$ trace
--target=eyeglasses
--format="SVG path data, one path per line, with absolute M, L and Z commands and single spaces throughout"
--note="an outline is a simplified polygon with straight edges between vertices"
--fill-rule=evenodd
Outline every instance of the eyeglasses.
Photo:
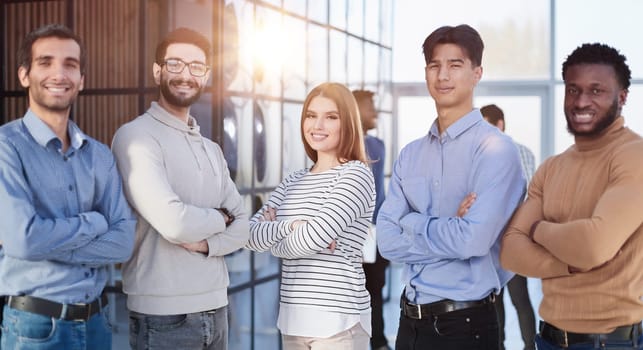
M 180 59 L 175 58 L 171 58 L 166 60 L 160 65 L 163 66 L 164 64 L 168 72 L 177 74 L 182 73 L 186 66 L 187 66 L 191 75 L 196 77 L 200 77 L 205 76 L 209 69 L 207 65 L 203 63 L 195 61 L 187 63 Z

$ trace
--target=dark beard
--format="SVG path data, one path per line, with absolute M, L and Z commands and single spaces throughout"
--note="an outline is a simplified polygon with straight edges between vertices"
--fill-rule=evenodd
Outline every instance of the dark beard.
M 160 92 L 164 99 L 170 104 L 179 107 L 189 107 L 197 101 L 198 101 L 202 93 L 201 89 L 194 95 L 190 97 L 183 97 L 174 95 L 170 89 L 170 85 L 171 81 L 165 79 L 161 81 L 160 88 Z M 174 82 L 181 84 L 183 81 L 179 79 L 175 79 Z
M 568 132 L 574 136 L 596 136 L 602 133 L 606 129 L 618 118 L 619 114 L 618 99 L 616 98 L 613 103 L 603 117 L 599 121 L 596 125 L 593 130 L 585 132 L 580 132 L 572 129 L 570 122 L 570 118 L 566 116 L 567 126 Z

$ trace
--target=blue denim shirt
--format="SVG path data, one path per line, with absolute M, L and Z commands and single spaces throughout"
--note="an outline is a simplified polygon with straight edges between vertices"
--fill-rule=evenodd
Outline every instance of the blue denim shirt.
M 82 133 L 73 121 L 69 121 L 68 130 L 71 146 L 63 154 L 61 141 L 45 123 L 29 110 L 24 117 L 6 124 L 0 127 L 0 214 L 0 240 L 2 244 L 0 251 L 0 295 L 29 295 L 64 303 L 84 303 L 93 301 L 102 291 L 108 278 L 108 264 L 126 261 L 133 250 L 135 220 L 123 194 L 122 183 L 112 155 L 108 147 Z
M 436 120 L 426 136 L 412 142 L 403 149 L 395 163 L 386 198 L 379 213 L 377 224 L 377 242 L 382 256 L 392 261 L 405 263 L 403 276 L 406 287 L 406 296 L 412 302 L 422 304 L 444 299 L 463 300 L 477 300 L 501 289 L 513 274 L 502 269 L 499 262 L 500 235 L 512 214 L 524 196 L 526 182 L 523 175 L 518 151 L 512 140 L 482 118 L 479 110 L 474 110 L 454 123 L 440 135 Z M 459 204 L 471 192 L 477 193 L 477 199 L 464 217 L 456 217 Z

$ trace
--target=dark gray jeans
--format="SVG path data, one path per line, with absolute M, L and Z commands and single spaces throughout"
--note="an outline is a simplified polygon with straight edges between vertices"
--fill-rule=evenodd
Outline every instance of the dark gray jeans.
M 130 324 L 129 341 L 132 349 L 161 350 L 191 349 L 227 350 L 228 346 L 228 327 L 227 306 L 214 310 L 189 314 L 160 316 L 154 315 L 148 315 L 130 311 L 129 318 Z

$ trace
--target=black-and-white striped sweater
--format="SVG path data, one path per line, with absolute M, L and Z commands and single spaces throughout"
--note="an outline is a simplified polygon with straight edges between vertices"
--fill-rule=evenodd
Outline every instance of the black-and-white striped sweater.
M 250 224 L 250 239 L 247 247 L 258 252 L 270 249 L 273 255 L 283 258 L 280 300 L 281 304 L 300 305 L 337 313 L 358 314 L 370 308 L 370 297 L 365 288 L 365 278 L 362 266 L 362 247 L 369 232 L 369 225 L 375 201 L 375 195 L 373 175 L 367 165 L 358 161 L 351 161 L 320 173 L 311 173 L 307 168 L 290 174 L 275 190 L 268 201 L 253 217 Z M 276 221 L 260 221 L 267 206 L 276 208 Z M 307 220 L 305 224 L 292 231 L 289 224 L 295 220 Z M 327 248 L 334 239 L 337 247 L 333 253 Z

